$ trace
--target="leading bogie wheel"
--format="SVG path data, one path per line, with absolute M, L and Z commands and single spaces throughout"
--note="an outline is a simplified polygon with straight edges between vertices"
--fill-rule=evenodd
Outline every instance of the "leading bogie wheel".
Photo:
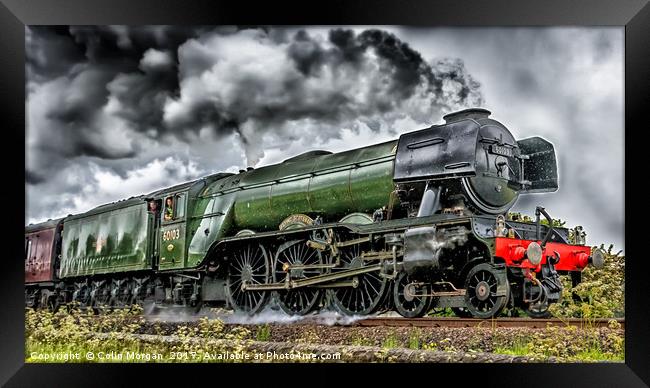
M 497 267 L 490 263 L 484 263 L 474 266 L 469 272 L 465 281 L 465 288 L 466 292 L 465 297 L 466 309 L 473 317 L 477 318 L 486 319 L 496 317 L 503 309 L 506 305 L 509 297 L 510 290 L 505 269 Z
M 526 314 L 532 318 L 540 319 L 544 319 L 552 317 L 552 315 L 548 309 L 549 309 L 548 299 L 546 293 L 542 292 L 541 296 L 540 296 L 538 301 L 529 303 L 526 310 Z
M 396 277 L 393 289 L 393 299 L 396 311 L 402 316 L 408 318 L 422 317 L 427 313 L 431 305 L 432 300 L 430 283 L 419 281 L 413 278 L 403 271 Z
M 549 305 L 547 304 L 530 304 L 527 310 L 526 309 L 526 314 L 532 318 L 541 319 L 551 318 L 553 315 L 548 311 Z

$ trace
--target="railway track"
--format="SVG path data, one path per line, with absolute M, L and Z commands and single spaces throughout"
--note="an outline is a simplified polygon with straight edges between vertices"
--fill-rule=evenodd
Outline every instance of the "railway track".
M 542 329 L 552 325 L 560 327 L 573 326 L 581 328 L 593 328 L 608 327 L 612 321 L 618 322 L 621 329 L 625 330 L 625 318 L 599 318 L 595 319 L 567 318 L 534 319 L 526 317 L 502 317 L 495 319 L 488 319 L 445 317 L 406 318 L 398 316 L 376 316 L 360 319 L 342 317 L 338 315 L 314 315 L 291 318 L 285 315 L 269 317 L 236 317 L 231 313 L 219 314 L 212 314 L 205 312 L 184 317 L 188 319 L 178 319 L 177 312 L 186 310 L 181 309 L 168 314 L 158 315 L 145 315 L 149 321 L 165 322 L 175 324 L 180 324 L 194 322 L 201 317 L 207 317 L 211 319 L 220 319 L 227 325 L 258 325 L 267 324 L 290 325 L 340 326 L 357 327 L 394 327 L 451 328 L 504 328 L 513 327 Z M 92 314 L 87 318 L 94 319 L 101 319 L 101 314 L 97 315 Z
M 414 318 L 410 319 L 399 317 L 374 317 L 356 321 L 351 325 L 369 327 L 378 326 L 401 327 L 451 327 L 455 328 L 464 327 L 479 327 L 484 328 L 507 327 L 545 328 L 549 325 L 562 327 L 567 326 L 587 327 L 591 328 L 596 327 L 607 327 L 613 319 L 620 324 L 622 329 L 625 329 L 625 318 L 607 319 L 592 319 L 588 320 L 577 318 L 560 319 L 558 318 L 542 319 L 520 318 L 501 318 L 488 320 L 469 318 L 442 317 L 438 318 L 434 317 Z

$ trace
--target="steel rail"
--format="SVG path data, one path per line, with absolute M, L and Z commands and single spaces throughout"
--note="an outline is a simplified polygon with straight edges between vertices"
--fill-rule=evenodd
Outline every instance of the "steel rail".
M 400 327 L 433 327 L 460 328 L 464 327 L 475 328 L 514 327 L 537 328 L 545 328 L 549 326 L 557 326 L 561 327 L 572 326 L 583 328 L 592 328 L 609 327 L 612 321 L 616 321 L 623 330 L 625 327 L 625 318 L 603 318 L 593 319 L 571 318 L 558 318 L 542 319 L 505 317 L 493 319 L 459 318 L 453 317 L 429 317 L 417 318 L 389 317 L 373 317 L 356 321 L 353 325 L 356 326 L 375 327 L 379 326 Z

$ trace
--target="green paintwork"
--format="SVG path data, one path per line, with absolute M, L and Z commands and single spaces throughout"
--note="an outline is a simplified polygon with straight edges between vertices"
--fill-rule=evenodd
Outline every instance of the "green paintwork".
M 238 193 L 235 203 L 234 225 L 240 229 L 248 228 L 259 231 L 276 229 L 279 223 L 291 214 L 303 213 L 312 216 L 321 215 L 325 222 L 334 221 L 351 212 L 371 212 L 380 207 L 388 204 L 390 194 L 394 188 L 392 179 L 393 163 L 393 150 L 396 142 L 390 142 L 368 147 L 335 154 L 318 156 L 304 160 L 290 161 L 277 165 L 268 166 L 243 174 L 239 186 L 245 189 Z
M 211 238 L 213 242 L 215 237 L 210 231 L 219 230 L 212 228 L 212 219 L 211 215 L 213 204 L 217 202 L 200 195 L 211 183 L 233 175 L 231 174 L 217 173 L 189 182 L 152 193 L 146 196 L 150 198 L 158 199 L 164 202 L 168 196 L 183 196 L 185 205 L 175 211 L 181 210 L 181 215 L 170 221 L 165 221 L 161 214 L 159 231 L 156 238 L 159 246 L 158 253 L 159 260 L 158 265 L 159 270 L 172 270 L 195 267 L 203 260 L 205 251 L 206 239 Z M 203 232 L 207 229 L 209 230 L 208 236 Z
M 151 248 L 152 218 L 147 211 L 146 204 L 142 199 L 132 199 L 100 207 L 83 214 L 70 217 L 64 223 L 61 259 L 59 276 L 62 278 L 87 275 L 151 269 Z
M 189 242 L 188 253 L 188 267 L 196 266 L 203 260 L 207 251 L 212 243 L 221 238 L 225 237 L 225 232 L 232 230 L 232 217 L 234 210 L 233 204 L 235 197 L 235 193 L 230 194 L 210 197 L 200 197 L 196 200 L 189 226 L 190 231 L 195 231 L 188 236 Z
M 214 181 L 203 190 L 195 201 L 189 228 L 193 231 L 188 251 L 188 267 L 201 262 L 212 243 L 224 237 L 233 236 L 240 230 L 249 229 L 258 232 L 278 229 L 279 224 L 287 217 L 293 214 L 305 214 L 314 218 L 319 215 L 324 218 L 324 222 L 337 221 L 349 213 L 358 212 L 372 213 L 376 209 L 389 204 L 390 193 L 394 190 L 393 177 L 394 154 L 397 140 L 334 154 L 304 154 L 279 164 L 267 166 Z
M 160 231 L 160 236 L 161 240 L 160 245 L 160 257 L 159 268 L 162 270 L 183 268 L 186 266 L 185 259 L 185 236 L 186 229 L 184 220 L 179 220 L 161 226 Z
M 165 220 L 166 211 L 162 213 L 161 224 L 157 237 L 159 240 L 159 269 L 163 270 L 184 268 L 186 264 L 185 260 L 186 256 L 186 223 L 187 201 L 188 196 L 191 186 L 188 190 L 172 193 L 167 193 L 163 198 L 163 203 L 165 203 L 164 197 L 171 196 L 177 200 L 173 214 L 172 220 Z

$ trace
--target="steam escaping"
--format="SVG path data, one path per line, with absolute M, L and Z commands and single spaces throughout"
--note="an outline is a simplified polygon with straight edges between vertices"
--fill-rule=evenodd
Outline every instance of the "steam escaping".
M 283 311 L 274 303 L 269 304 L 259 313 L 254 315 L 250 315 L 220 308 L 203 307 L 199 311 L 193 312 L 189 309 L 179 308 L 162 308 L 156 307 L 152 302 L 145 306 L 143 314 L 148 321 L 158 321 L 171 323 L 186 322 L 195 322 L 203 318 L 214 319 L 218 319 L 227 324 L 254 325 L 261 324 L 299 324 L 303 323 L 325 325 L 331 326 L 336 325 L 352 325 L 357 321 L 363 319 L 371 318 L 373 316 L 348 316 L 335 311 L 325 309 L 314 313 L 302 316 L 294 315 L 288 315 Z
M 462 225 L 461 227 L 444 229 L 440 232 L 435 234 L 437 238 L 426 240 L 427 249 L 433 252 L 438 252 L 443 249 L 447 249 L 451 250 L 455 248 L 463 245 L 467 242 L 470 231 Z
M 452 250 L 465 244 L 468 240 L 469 230 L 463 226 L 436 229 L 436 227 L 428 226 L 411 228 L 405 232 L 405 247 L 403 264 L 404 270 L 408 273 L 414 273 L 422 271 L 430 271 L 431 268 L 440 268 L 440 261 L 444 256 L 446 250 Z
M 371 316 L 347 316 L 331 310 L 322 310 L 312 314 L 302 316 L 294 315 L 289 315 L 278 309 L 274 309 L 267 306 L 263 311 L 258 314 L 251 316 L 244 314 L 236 313 L 222 319 L 225 323 L 236 324 L 255 324 L 278 323 L 284 324 L 301 323 L 306 323 L 332 326 L 335 325 L 351 325 L 357 321 L 363 319 L 371 318 Z

